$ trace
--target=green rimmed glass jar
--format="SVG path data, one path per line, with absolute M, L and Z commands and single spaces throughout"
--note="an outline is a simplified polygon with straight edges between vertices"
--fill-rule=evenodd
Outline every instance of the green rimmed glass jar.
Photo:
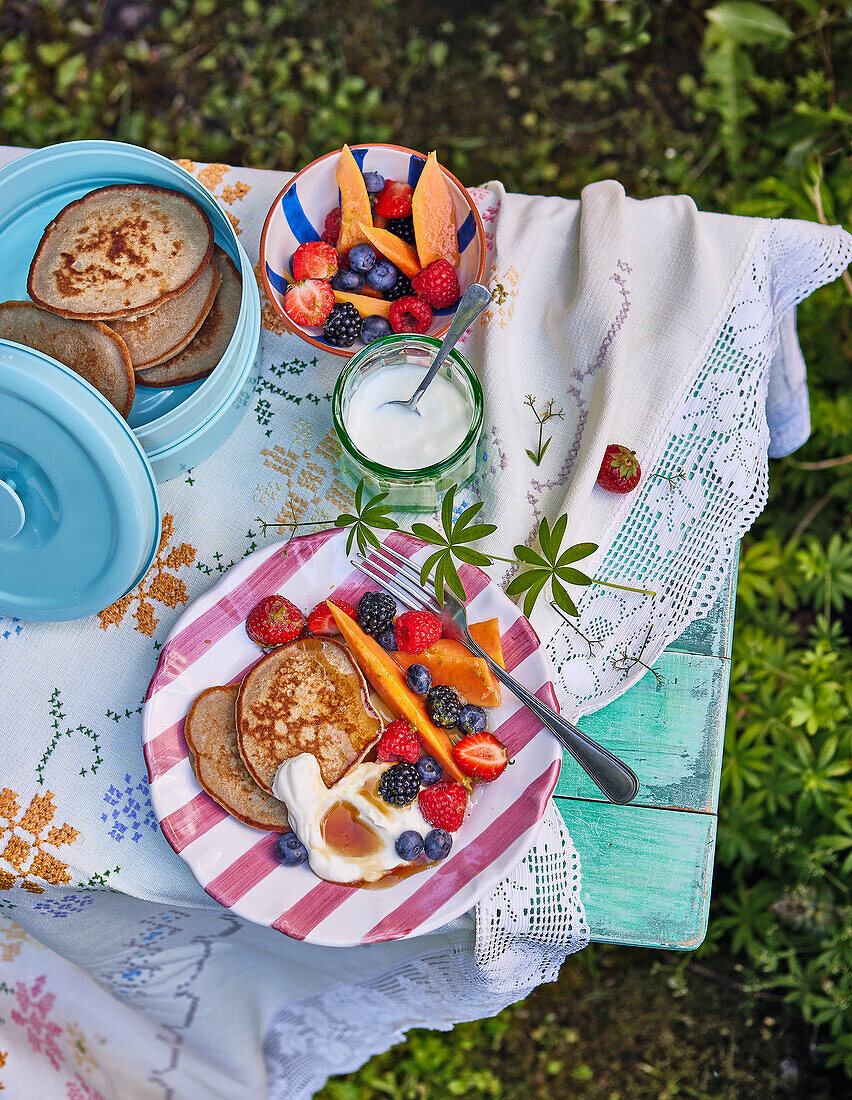
M 477 447 L 482 426 L 483 398 L 480 383 L 471 365 L 457 350 L 451 351 L 433 383 L 438 386 L 440 378 L 454 387 L 468 418 L 467 432 L 461 442 L 444 458 L 418 468 L 402 469 L 387 465 L 367 455 L 354 443 L 347 426 L 352 399 L 366 380 L 381 371 L 408 365 L 428 370 L 441 342 L 432 337 L 398 333 L 373 342 L 352 358 L 340 374 L 333 393 L 332 408 L 334 426 L 342 448 L 341 465 L 345 477 L 354 487 L 362 478 L 373 492 L 388 492 L 388 503 L 396 510 L 406 512 L 430 512 L 435 510 L 443 493 L 452 485 L 463 486 L 475 473 Z M 416 381 L 404 398 L 410 397 L 417 385 Z

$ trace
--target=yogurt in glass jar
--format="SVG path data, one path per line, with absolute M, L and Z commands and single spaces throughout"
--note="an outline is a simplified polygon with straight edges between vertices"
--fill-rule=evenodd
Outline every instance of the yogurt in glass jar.
M 342 464 L 347 481 L 354 486 L 363 478 L 374 492 L 389 492 L 388 504 L 398 511 L 433 511 L 446 488 L 466 483 L 475 472 L 476 450 L 482 423 L 482 391 L 472 367 L 457 350 L 453 350 L 420 400 L 417 415 L 403 408 L 388 406 L 388 401 L 409 400 L 429 368 L 440 342 L 432 337 L 399 334 L 376 341 L 350 360 L 338 379 L 333 396 L 333 420 L 342 448 Z

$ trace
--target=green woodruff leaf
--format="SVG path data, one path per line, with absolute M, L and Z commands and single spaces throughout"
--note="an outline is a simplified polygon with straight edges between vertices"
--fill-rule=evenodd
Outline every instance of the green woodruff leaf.
M 492 562 L 492 558 L 468 545 L 491 535 L 497 528 L 494 524 L 472 522 L 483 506 L 483 502 L 477 502 L 464 509 L 454 523 L 453 518 L 456 487 L 452 486 L 444 496 L 441 513 L 441 529 L 437 530 L 423 523 L 412 524 L 412 534 L 439 548 L 425 560 L 421 569 L 421 584 L 426 585 L 430 574 L 434 569 L 433 582 L 436 598 L 441 607 L 444 603 L 447 588 L 462 602 L 467 598 L 455 561 L 478 566 L 489 566 Z
M 571 564 L 589 556 L 597 550 L 597 543 L 582 543 L 569 547 L 560 553 L 561 545 L 567 527 L 568 517 L 564 514 L 555 521 L 551 529 L 546 517 L 542 518 L 538 534 L 540 552 L 522 544 L 514 547 L 515 556 L 526 568 L 510 582 L 506 590 L 508 595 L 515 596 L 525 593 L 523 604 L 524 615 L 529 616 L 538 598 L 550 582 L 553 601 L 559 609 L 569 616 L 577 616 L 578 610 L 574 601 L 565 588 L 565 584 L 586 586 L 592 583 L 592 579 Z

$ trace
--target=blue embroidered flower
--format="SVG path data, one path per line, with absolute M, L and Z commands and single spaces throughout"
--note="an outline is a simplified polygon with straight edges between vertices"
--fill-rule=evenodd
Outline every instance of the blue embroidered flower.
M 44 899 L 37 902 L 34 906 L 34 910 L 46 912 L 55 918 L 64 918 L 70 915 L 78 913 L 93 903 L 94 897 L 90 894 L 67 894 L 60 898 L 54 899 Z
M 132 777 L 126 773 L 123 788 L 111 784 L 104 795 L 104 801 L 113 808 L 111 812 L 101 813 L 102 821 L 110 824 L 109 835 L 118 842 L 122 841 L 128 834 L 135 844 L 140 840 L 146 827 L 153 831 L 157 831 L 157 821 L 148 796 L 148 783 L 144 778 L 134 785 Z

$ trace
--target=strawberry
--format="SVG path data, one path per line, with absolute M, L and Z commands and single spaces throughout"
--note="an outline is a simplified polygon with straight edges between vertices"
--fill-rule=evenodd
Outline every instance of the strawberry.
M 387 180 L 383 189 L 377 198 L 374 209 L 376 214 L 386 218 L 397 218 L 410 216 L 412 212 L 412 203 L 413 189 L 409 184 L 392 180 Z
M 413 332 L 423 334 L 427 333 L 432 323 L 432 311 L 428 304 L 419 298 L 409 294 L 394 301 L 390 308 L 389 319 L 392 328 L 396 333 Z
M 270 648 L 293 641 L 300 636 L 305 626 L 305 616 L 296 606 L 284 597 L 276 594 L 267 597 L 254 607 L 247 617 L 246 630 L 250 639 L 262 648 Z
M 297 324 L 305 326 L 315 326 L 323 324 L 335 305 L 334 292 L 329 282 L 313 279 L 307 279 L 291 286 L 285 295 L 284 308 L 288 317 Z
M 442 624 L 435 616 L 428 612 L 410 610 L 397 617 L 394 629 L 398 650 L 411 654 L 418 654 L 423 652 L 442 636 Z
M 340 207 L 334 207 L 326 217 L 321 238 L 321 240 L 336 247 L 338 241 L 342 220 L 342 212 Z
M 310 633 L 316 636 L 328 636 L 340 634 L 327 603 L 324 599 L 314 607 L 307 618 L 307 626 Z M 335 606 L 340 610 L 354 619 L 358 616 L 356 610 L 343 601 L 335 600 Z
M 420 811 L 426 821 L 435 827 L 451 832 L 457 831 L 463 822 L 467 801 L 467 793 L 464 787 L 459 784 L 447 781 L 442 781 L 419 791 L 418 798 Z
M 597 479 L 597 484 L 609 492 L 620 494 L 626 493 L 632 490 L 638 485 L 641 475 L 641 468 L 634 452 L 625 446 L 612 444 L 606 447 L 605 455 Z
M 413 290 L 433 309 L 454 305 L 459 299 L 461 292 L 455 268 L 446 259 L 439 259 L 430 264 L 411 280 Z
M 506 748 L 493 734 L 486 732 L 477 732 L 463 738 L 453 746 L 453 756 L 463 774 L 489 782 L 497 778 L 504 771 L 508 761 Z
M 386 762 L 396 762 L 403 761 L 414 763 L 419 759 L 421 751 L 420 741 L 412 726 L 403 719 L 395 719 L 386 728 L 382 734 L 377 747 L 377 756 L 379 761 Z
M 330 280 L 336 273 L 338 269 L 338 258 L 335 245 L 322 241 L 311 241 L 299 245 L 294 254 L 292 266 L 293 276 L 296 282 L 307 279 Z

